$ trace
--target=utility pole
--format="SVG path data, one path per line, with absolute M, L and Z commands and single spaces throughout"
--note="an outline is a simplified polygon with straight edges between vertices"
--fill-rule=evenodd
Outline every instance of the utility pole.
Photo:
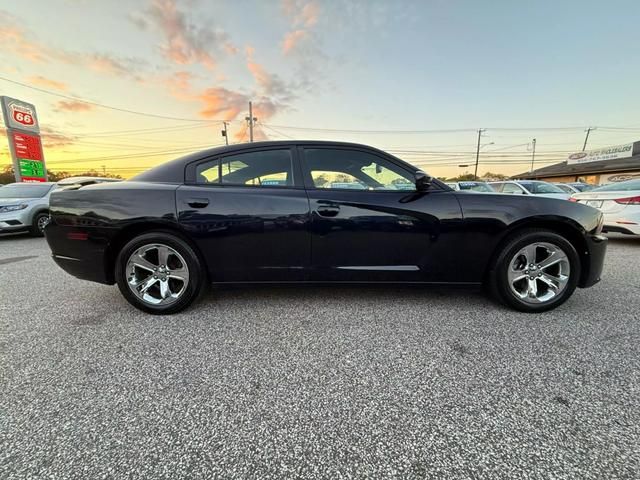
M 586 134 L 583 146 L 582 151 L 585 151 L 587 144 L 588 139 L 591 131 L 596 129 L 596 127 L 590 127 L 584 131 L 586 131 Z
M 476 155 L 475 169 L 474 176 L 477 180 L 478 176 L 478 171 L 479 157 L 480 147 L 481 137 L 482 133 L 487 129 L 481 129 L 478 130 L 477 148 Z
M 254 124 L 257 120 L 257 118 L 253 116 L 252 109 L 252 103 L 250 100 L 249 105 L 249 116 L 244 119 L 248 122 L 250 137 L 250 142 L 253 142 L 253 137 L 254 139 L 253 132 Z
M 103 175 L 106 175 L 106 165 L 102 165 L 103 173 Z
M 536 138 L 533 138 L 532 143 L 532 153 L 531 168 L 531 172 L 533 172 L 534 168 L 535 155 L 536 143 Z
M 228 139 L 227 122 L 225 121 L 223 121 L 223 131 L 222 129 L 221 134 L 225 139 L 225 142 L 227 146 L 228 144 Z

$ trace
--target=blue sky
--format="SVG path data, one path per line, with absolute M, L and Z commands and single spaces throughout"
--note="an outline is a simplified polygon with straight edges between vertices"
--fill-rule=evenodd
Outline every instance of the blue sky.
M 416 152 L 400 155 L 440 176 L 461 173 L 473 155 L 477 128 L 487 128 L 483 152 L 489 162 L 480 169 L 513 174 L 527 169 L 528 143 L 536 136 L 540 162 L 552 162 L 581 147 L 584 126 L 599 126 L 591 136 L 593 148 L 640 139 L 639 100 L 640 46 L 637 31 L 640 2 L 393 1 L 299 0 L 267 1 L 143 0 L 132 2 L 97 2 L 77 0 L 53 0 L 7 3 L 0 5 L 0 76 L 61 95 L 152 114 L 210 121 L 190 130 L 178 127 L 190 123 L 121 113 L 0 81 L 0 93 L 35 102 L 50 134 L 47 156 L 50 168 L 67 169 L 106 164 L 126 175 L 177 155 L 161 152 L 220 142 L 218 120 L 231 120 L 232 141 L 246 141 L 244 119 L 248 98 L 257 104 L 260 138 L 323 138 L 358 141 L 394 150 Z M 167 128 L 160 133 L 111 134 L 109 142 L 91 133 L 154 128 Z M 454 132 L 391 133 L 400 130 L 444 130 L 465 130 Z M 532 127 L 576 127 L 568 130 L 536 130 Z M 299 129 L 303 127 L 348 130 L 343 132 Z M 2 139 L 1 163 L 6 163 L 6 144 Z M 126 161 L 111 159 L 120 153 L 132 156 Z M 352 130 L 381 131 L 361 134 Z

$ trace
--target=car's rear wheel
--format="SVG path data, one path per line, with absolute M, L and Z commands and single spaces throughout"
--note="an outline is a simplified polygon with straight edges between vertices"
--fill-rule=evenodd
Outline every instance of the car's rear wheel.
M 31 235 L 36 237 L 40 237 L 44 235 L 44 229 L 49 221 L 49 212 L 38 212 L 33 218 L 31 227 L 29 231 Z
M 153 232 L 136 237 L 127 243 L 120 252 L 116 260 L 115 275 L 118 286 L 124 297 L 136 308 L 154 314 L 172 314 L 187 308 L 199 295 L 205 282 L 205 273 L 198 256 L 187 242 L 175 235 L 168 232 Z
M 493 271 L 490 276 L 490 287 L 495 296 L 504 303 L 518 310 L 526 312 L 541 312 L 555 308 L 565 302 L 572 294 L 576 288 L 581 268 L 579 256 L 571 243 L 560 235 L 546 230 L 528 230 L 520 233 L 506 243 L 499 254 Z

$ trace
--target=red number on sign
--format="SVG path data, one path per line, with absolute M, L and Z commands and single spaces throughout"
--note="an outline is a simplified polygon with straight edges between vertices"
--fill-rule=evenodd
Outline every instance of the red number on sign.
M 24 125 L 32 125 L 34 124 L 34 120 L 32 116 L 33 115 L 15 110 L 14 110 L 13 114 L 15 121 L 16 121 Z

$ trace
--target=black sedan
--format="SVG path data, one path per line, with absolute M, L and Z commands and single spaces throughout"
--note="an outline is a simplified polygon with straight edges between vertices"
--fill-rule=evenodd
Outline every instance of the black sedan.
M 548 311 L 564 302 L 577 287 L 590 287 L 600 280 L 607 240 L 600 235 L 603 215 L 591 207 L 566 201 L 528 196 L 482 194 L 453 190 L 414 167 L 382 151 L 367 146 L 337 142 L 291 141 L 254 143 L 210 149 L 162 164 L 128 181 L 53 193 L 50 202 L 51 221 L 44 231 L 56 262 L 66 271 L 82 279 L 118 285 L 125 298 L 138 309 L 157 314 L 175 313 L 190 305 L 207 284 L 304 283 L 388 283 L 487 286 L 496 298 L 518 310 L 532 312 Z

